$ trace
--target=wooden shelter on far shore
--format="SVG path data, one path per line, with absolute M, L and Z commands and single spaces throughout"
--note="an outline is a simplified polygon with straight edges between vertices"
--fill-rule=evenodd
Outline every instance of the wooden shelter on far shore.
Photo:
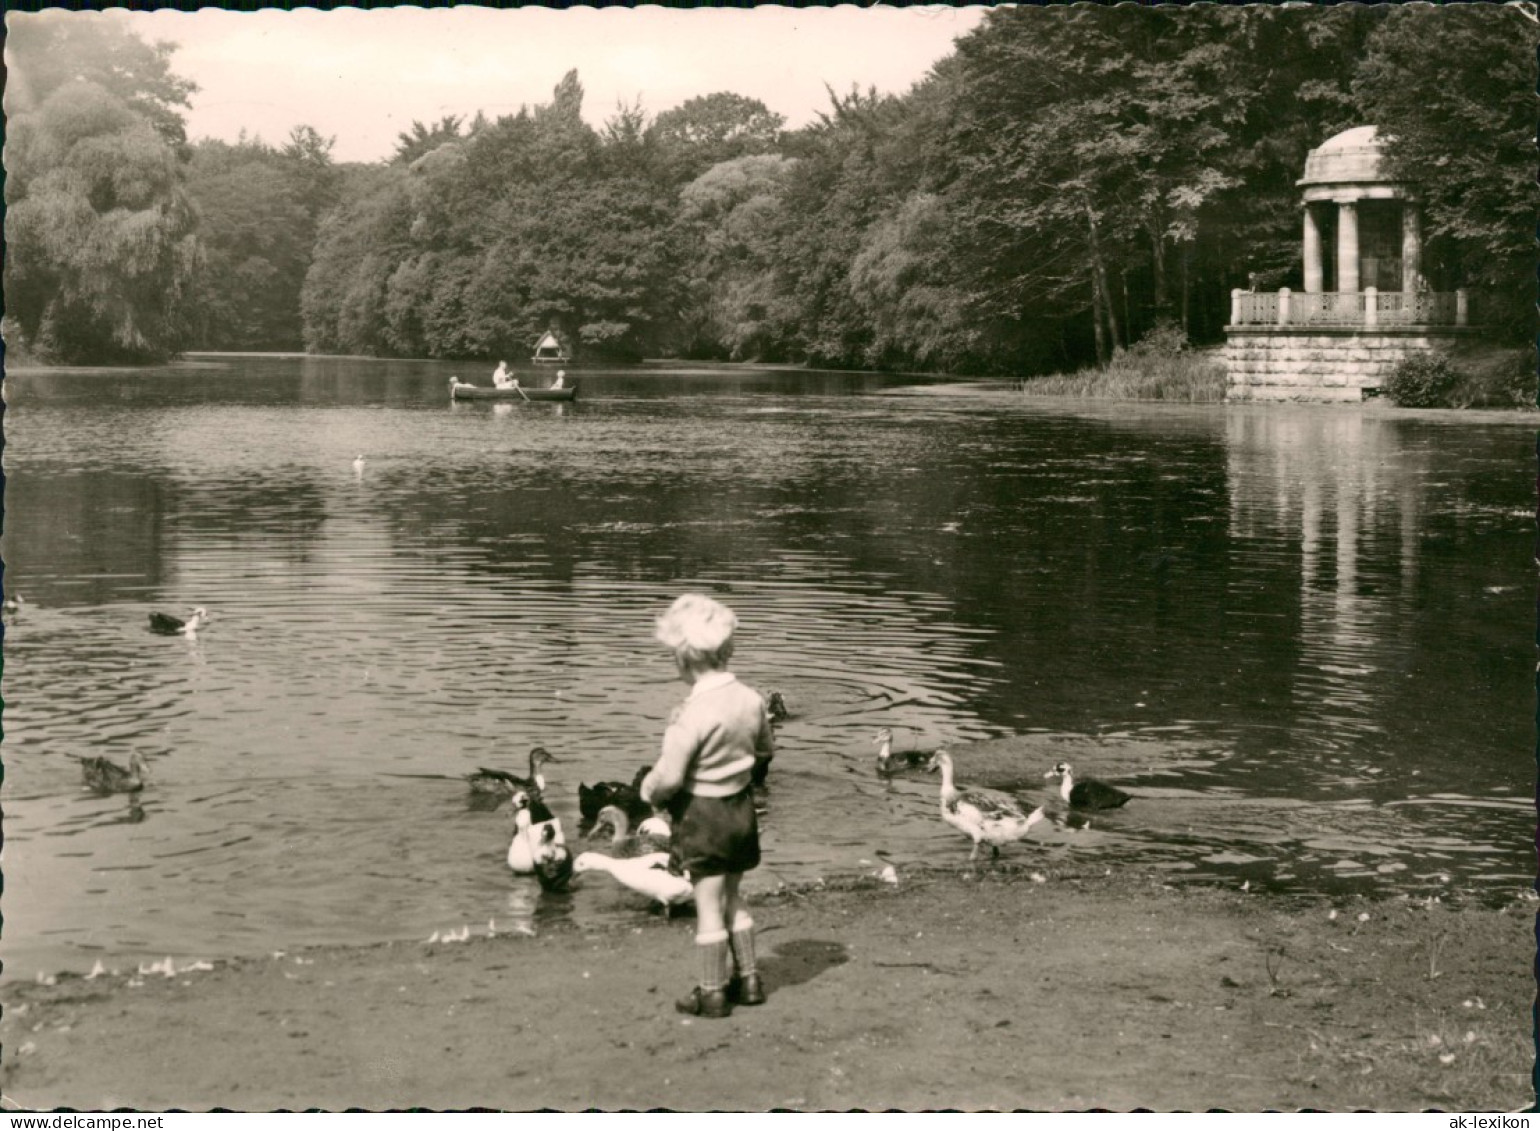
M 547 331 L 536 343 L 531 361 L 535 363 L 564 363 L 570 360 L 566 351 L 562 346 L 560 341 L 552 331 Z

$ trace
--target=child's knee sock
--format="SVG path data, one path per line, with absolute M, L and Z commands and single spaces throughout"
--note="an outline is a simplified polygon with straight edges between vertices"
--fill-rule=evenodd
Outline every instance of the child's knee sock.
M 729 935 L 726 930 L 696 935 L 696 943 L 701 965 L 700 988 L 708 992 L 724 989 L 727 985 L 731 975 L 731 965 Z
M 754 944 L 753 921 L 749 914 L 741 909 L 735 913 L 731 926 L 730 943 L 737 975 L 741 977 L 746 977 L 757 972 Z

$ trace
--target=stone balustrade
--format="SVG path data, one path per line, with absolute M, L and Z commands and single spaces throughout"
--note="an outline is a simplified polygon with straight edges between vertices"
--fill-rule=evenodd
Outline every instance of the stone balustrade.
M 1386 326 L 1467 326 L 1469 322 L 1468 292 L 1378 291 L 1371 286 L 1359 292 L 1296 292 L 1284 287 L 1275 293 L 1233 290 L 1230 324 L 1237 327 L 1276 326 L 1371 328 Z

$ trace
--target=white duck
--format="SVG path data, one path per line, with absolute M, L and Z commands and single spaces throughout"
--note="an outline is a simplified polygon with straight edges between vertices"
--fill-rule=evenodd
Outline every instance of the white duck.
M 1015 799 L 1001 792 L 979 788 L 959 790 L 954 782 L 954 769 L 951 757 L 943 750 L 939 750 L 931 757 L 929 769 L 943 774 L 940 795 L 942 820 L 971 837 L 974 846 L 969 862 L 976 860 L 981 843 L 991 844 L 993 858 L 998 858 L 1000 846 L 1024 838 L 1033 826 L 1045 818 L 1045 810 L 1040 807 L 1027 814 Z
M 625 887 L 644 895 L 661 904 L 671 913 L 675 905 L 687 902 L 693 898 L 693 885 L 689 879 L 668 870 L 668 853 L 657 852 L 629 859 L 618 859 L 595 852 L 586 852 L 579 855 L 574 863 L 574 871 L 580 873 L 596 870 L 606 871 Z

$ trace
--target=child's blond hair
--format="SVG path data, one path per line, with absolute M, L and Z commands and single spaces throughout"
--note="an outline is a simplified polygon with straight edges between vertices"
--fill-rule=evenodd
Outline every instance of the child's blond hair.
M 733 651 L 733 635 L 737 626 L 737 617 L 730 609 L 704 594 L 688 593 L 677 598 L 669 609 L 656 618 L 656 639 L 674 652 L 679 659 L 695 666 L 705 665 L 720 669 L 725 668 Z

